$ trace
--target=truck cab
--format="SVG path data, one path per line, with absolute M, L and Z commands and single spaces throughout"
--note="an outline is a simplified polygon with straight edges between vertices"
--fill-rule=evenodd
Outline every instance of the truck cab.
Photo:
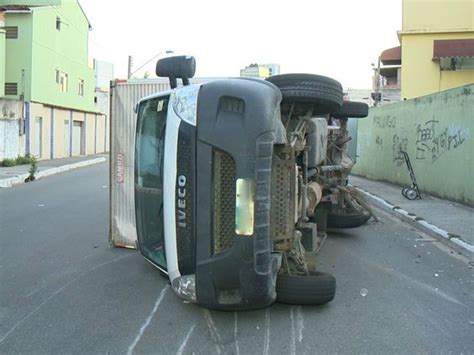
M 290 94 L 277 82 L 239 78 L 221 79 L 198 85 L 188 83 L 194 74 L 195 64 L 193 57 L 171 57 L 158 62 L 156 74 L 169 77 L 172 90 L 145 97 L 137 105 L 137 118 L 135 146 L 135 204 L 138 244 L 141 253 L 169 279 L 173 289 L 179 297 L 210 309 L 237 310 L 264 308 L 276 301 L 303 304 L 323 304 L 332 300 L 335 292 L 335 278 L 308 267 L 306 253 L 316 252 L 322 241 L 317 228 L 318 205 L 323 202 L 323 193 L 317 172 L 326 155 L 327 123 L 321 112 L 342 105 L 342 86 L 331 79 L 319 76 L 282 78 L 291 82 L 309 79 L 308 91 L 313 93 L 323 79 L 334 97 L 328 99 L 318 96 L 308 98 L 301 92 Z M 183 86 L 177 87 L 177 78 L 183 79 Z M 298 100 L 291 100 L 296 93 Z

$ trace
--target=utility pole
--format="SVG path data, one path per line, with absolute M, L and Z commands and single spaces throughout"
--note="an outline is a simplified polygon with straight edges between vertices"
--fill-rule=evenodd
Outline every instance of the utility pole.
M 373 89 L 376 91 L 371 94 L 372 98 L 374 101 L 374 106 L 379 106 L 381 99 L 381 89 L 380 62 L 380 58 L 379 56 L 377 66 L 376 68 L 374 63 L 371 64 L 372 68 L 374 71 L 374 81 Z
M 379 106 L 380 102 L 380 81 L 380 55 L 378 59 L 378 60 L 376 82 L 376 95 L 375 106 Z
M 132 56 L 129 55 L 128 58 L 128 71 L 127 78 L 130 79 L 132 75 L 132 71 L 130 70 L 132 70 L 133 60 Z

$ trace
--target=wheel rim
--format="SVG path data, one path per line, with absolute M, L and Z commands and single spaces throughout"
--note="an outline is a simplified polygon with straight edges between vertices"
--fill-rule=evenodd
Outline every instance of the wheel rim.
M 408 189 L 406 193 L 406 197 L 411 200 L 414 200 L 417 196 L 417 192 L 413 189 L 409 188 L 411 189 Z

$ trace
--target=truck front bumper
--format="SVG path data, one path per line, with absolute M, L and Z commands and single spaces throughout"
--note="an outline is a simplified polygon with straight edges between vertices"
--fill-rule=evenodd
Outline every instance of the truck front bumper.
M 237 310 L 263 308 L 273 303 L 276 297 L 275 286 L 276 276 L 281 264 L 281 255 L 272 253 L 272 242 L 270 232 L 271 180 L 273 146 L 275 142 L 276 125 L 280 123 L 279 110 L 281 95 L 278 89 L 269 83 L 238 79 L 215 80 L 202 86 L 199 95 L 196 134 L 195 234 L 195 294 L 197 303 L 208 308 L 226 310 Z M 251 181 L 253 188 L 252 233 L 241 233 L 237 227 L 239 216 L 236 217 L 237 180 Z

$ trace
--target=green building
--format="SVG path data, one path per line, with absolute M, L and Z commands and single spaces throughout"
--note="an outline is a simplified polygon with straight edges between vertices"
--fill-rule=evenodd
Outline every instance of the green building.
M 25 105 L 19 118 L 19 127 L 20 135 L 17 155 L 34 154 L 40 159 L 51 159 L 106 151 L 104 133 L 99 131 L 107 130 L 106 116 L 96 112 L 94 100 L 95 85 L 93 61 L 89 60 L 88 45 L 89 33 L 91 26 L 82 8 L 77 0 L 0 0 L 0 88 L 0 97 L 4 105 L 19 100 Z M 11 155 L 4 152 L 4 157 Z M 3 137 L 11 140 L 13 137 Z

